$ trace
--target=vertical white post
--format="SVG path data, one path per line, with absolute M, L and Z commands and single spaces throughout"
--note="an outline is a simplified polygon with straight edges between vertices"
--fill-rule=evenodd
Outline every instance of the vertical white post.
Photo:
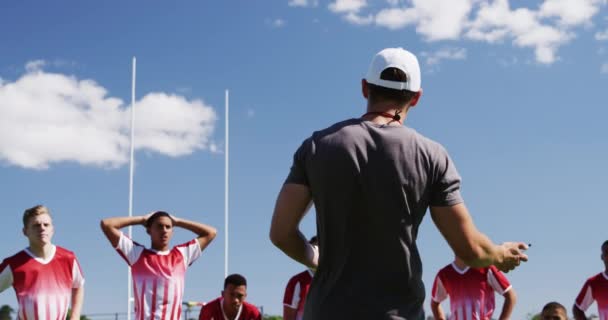
M 134 160 L 134 136 L 135 114 L 135 92 L 136 70 L 136 59 L 137 58 L 133 57 L 132 62 L 132 81 L 131 114 L 130 158 L 129 183 L 129 205 L 128 212 L 130 217 L 132 216 L 133 206 L 133 182 Z M 127 283 L 128 289 L 127 320 L 131 320 L 131 316 L 133 297 L 131 281 L 131 269 L 132 268 L 128 267 L 128 279 Z M 128 226 L 128 234 L 131 239 L 132 237 L 132 226 Z
M 228 223 L 229 205 L 229 91 L 225 89 L 225 268 L 224 272 L 225 274 L 224 278 L 226 278 L 228 274 L 228 251 L 229 227 Z

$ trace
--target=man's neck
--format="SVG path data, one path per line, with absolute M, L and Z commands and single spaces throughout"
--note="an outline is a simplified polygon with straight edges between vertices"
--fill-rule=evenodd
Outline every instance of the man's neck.
M 460 270 L 463 270 L 468 267 L 462 260 L 456 259 L 455 258 L 454 263 Z
M 402 123 L 405 119 L 409 108 L 407 105 L 403 106 L 400 106 L 392 102 L 386 102 L 382 101 L 384 102 L 379 102 L 372 105 L 368 103 L 367 107 L 366 116 L 367 120 L 371 120 L 372 122 L 383 123 L 388 122 L 389 119 L 384 119 L 386 118 L 377 114 L 384 113 L 389 114 L 393 116 L 396 114 L 398 114 L 401 120 L 398 122 Z
M 156 251 L 165 252 L 163 251 L 168 251 L 170 249 L 169 245 L 156 245 L 152 243 L 150 247 L 152 249 Z
M 42 245 L 34 244 L 30 243 L 28 249 L 33 255 L 37 257 L 45 260 L 51 257 L 51 256 L 53 252 L 53 244 L 49 243 Z
M 222 310 L 227 319 L 232 320 L 236 320 L 236 318 L 238 314 L 238 309 L 234 310 L 229 310 L 232 308 L 228 308 L 224 305 L 225 301 L 223 299 L 222 302 Z

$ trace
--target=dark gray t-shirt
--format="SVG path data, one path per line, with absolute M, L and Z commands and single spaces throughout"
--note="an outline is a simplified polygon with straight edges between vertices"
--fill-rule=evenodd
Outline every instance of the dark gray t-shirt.
M 422 266 L 416 243 L 418 228 L 428 207 L 454 205 L 463 201 L 460 194 L 460 177 L 446 151 L 441 145 L 404 126 L 379 125 L 360 119 L 349 119 L 315 133 L 304 141 L 294 156 L 294 162 L 286 182 L 305 185 L 310 189 L 317 214 L 316 219 L 320 250 L 320 263 L 309 292 L 305 308 L 304 320 L 367 319 L 423 319 L 424 286 L 422 282 Z

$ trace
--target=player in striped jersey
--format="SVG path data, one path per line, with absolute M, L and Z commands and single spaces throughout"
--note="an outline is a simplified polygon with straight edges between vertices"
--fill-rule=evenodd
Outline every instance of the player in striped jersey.
M 440 270 L 435 279 L 432 290 L 431 309 L 436 320 L 446 320 L 440 303 L 449 297 L 451 313 L 449 320 L 491 320 L 495 305 L 494 291 L 504 296 L 505 300 L 498 320 L 509 320 L 516 301 L 516 295 L 509 282 L 502 272 L 493 266 L 482 268 L 469 268 L 460 258 L 456 257 L 454 262 Z
M 28 238 L 29 247 L 12 256 L 5 259 L 0 265 L 0 292 L 12 286 L 16 293 L 19 306 L 18 319 L 25 320 L 29 319 L 62 320 L 66 319 L 67 314 L 70 303 L 72 311 L 70 320 L 79 320 L 84 296 L 84 280 L 80 266 L 73 252 L 50 243 L 54 232 L 54 228 L 49 210 L 43 206 L 39 205 L 25 210 L 23 217 L 23 234 Z
M 576 299 L 573 309 L 574 318 L 577 320 L 587 319 L 585 312 L 595 300 L 597 303 L 599 315 L 599 320 L 608 320 L 608 240 L 602 244 L 601 248 L 602 252 L 601 257 L 605 267 L 604 271 L 588 279 L 584 285 Z
M 289 281 L 286 287 L 283 302 L 283 320 L 303 320 L 304 307 L 307 294 L 314 275 L 313 269 L 308 269 L 292 277 Z M 318 240 L 317 236 L 313 236 L 309 241 L 310 245 L 318 246 Z
M 135 320 L 157 319 L 162 320 L 180 320 L 186 270 L 194 261 L 200 257 L 201 253 L 215 237 L 217 231 L 212 227 L 200 223 L 174 217 L 163 211 L 156 211 L 144 216 L 107 218 L 101 221 L 101 228 L 112 245 L 131 267 L 133 278 L 133 286 L 135 302 Z M 125 226 L 143 224 L 151 240 L 151 247 L 147 248 L 135 242 L 120 231 Z M 170 243 L 174 227 L 180 227 L 194 232 L 198 237 L 186 243 L 171 248 Z

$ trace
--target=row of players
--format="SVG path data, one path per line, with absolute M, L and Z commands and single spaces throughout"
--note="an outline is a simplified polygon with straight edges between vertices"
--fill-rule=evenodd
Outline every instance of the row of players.
M 180 319 L 186 269 L 196 260 L 215 237 L 217 231 L 208 225 L 175 217 L 165 212 L 159 211 L 142 216 L 108 218 L 101 221 L 101 228 L 111 244 L 132 269 L 136 319 Z M 12 286 L 16 293 L 19 306 L 18 319 L 65 319 L 71 306 L 71 320 L 79 320 L 84 296 L 84 277 L 78 261 L 72 252 L 51 243 L 54 230 L 50 211 L 41 205 L 25 210 L 23 217 L 23 233 L 28 238 L 29 247 L 5 259 L 0 266 L 0 292 Z M 493 266 L 482 268 L 470 268 L 459 258 L 439 271 L 433 284 L 431 307 L 435 319 L 447 319 L 439 303 L 450 297 L 451 319 L 490 319 L 494 311 L 494 292 L 501 294 L 505 299 L 499 320 L 509 319 L 516 301 L 515 291 L 503 273 Z M 222 296 L 206 304 L 201 311 L 199 320 L 222 319 L 247 320 L 260 320 L 261 316 L 257 308 L 245 301 L 247 294 L 247 281 L 242 275 L 232 274 L 225 279 Z M 577 298 L 572 310 L 576 320 L 586 319 L 585 312 L 596 299 L 601 319 L 606 319 L 608 306 L 608 240 L 601 247 L 605 270 L 587 280 Z M 314 273 L 309 269 L 295 276 L 288 282 L 284 298 L 284 320 L 302 319 L 305 301 Z M 150 237 L 151 247 L 147 249 L 123 234 L 119 229 L 132 225 L 144 225 Z M 567 319 L 565 308 L 560 303 L 553 302 L 546 305 L 541 315 L 543 320 Z M 188 242 L 172 247 L 170 245 L 174 227 L 180 227 L 194 232 L 198 237 Z M 313 237 L 309 241 L 311 245 L 318 246 L 317 238 Z

